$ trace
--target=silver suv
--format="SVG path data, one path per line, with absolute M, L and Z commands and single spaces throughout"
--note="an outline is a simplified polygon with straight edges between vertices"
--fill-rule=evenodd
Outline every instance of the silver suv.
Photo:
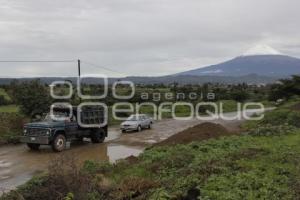
M 146 128 L 151 129 L 153 122 L 152 118 L 144 114 L 134 114 L 136 115 L 131 115 L 127 120 L 122 123 L 120 128 L 122 132 L 131 131 L 141 131 L 141 130 Z

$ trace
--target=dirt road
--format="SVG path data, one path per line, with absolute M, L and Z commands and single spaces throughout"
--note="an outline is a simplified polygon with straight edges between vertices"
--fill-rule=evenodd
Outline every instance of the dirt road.
M 80 162 L 87 160 L 107 160 L 114 162 L 119 159 L 127 157 L 131 155 L 138 155 L 148 146 L 161 141 L 179 132 L 188 128 L 204 122 L 196 119 L 185 121 L 180 121 L 172 119 L 167 119 L 154 124 L 152 130 L 143 130 L 142 132 L 138 132 L 122 134 L 117 127 L 110 127 L 108 133 L 108 137 L 104 143 L 100 144 L 92 144 L 89 142 L 71 144 L 71 148 L 61 153 L 55 153 L 47 146 L 41 148 L 41 150 L 37 152 L 31 151 L 24 145 L 13 145 L 0 147 L 0 191 L 13 189 L 17 186 L 22 184 L 29 180 L 33 175 L 41 172 L 47 170 L 48 163 L 53 161 L 58 156 L 73 156 Z M 228 129 L 232 130 L 237 128 L 242 121 L 232 120 L 234 121 L 226 121 L 218 119 L 211 122 L 223 124 Z M 227 116 L 235 115 L 237 113 L 228 113 Z

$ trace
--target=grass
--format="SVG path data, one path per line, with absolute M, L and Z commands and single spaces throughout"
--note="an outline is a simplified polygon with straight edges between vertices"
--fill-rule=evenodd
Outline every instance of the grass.
M 121 182 L 126 177 L 131 176 L 151 179 L 153 181 L 159 183 L 160 187 L 154 188 L 152 192 L 149 192 L 149 198 L 163 190 L 169 196 L 175 198 L 185 194 L 191 188 L 195 187 L 200 189 L 203 199 L 293 199 L 298 191 L 294 190 L 291 184 L 293 182 L 299 182 L 298 176 L 299 170 L 297 165 L 300 163 L 300 147 L 297 145 L 300 141 L 300 135 L 297 131 L 295 134 L 281 137 L 261 137 L 257 138 L 249 136 L 239 137 L 237 136 L 203 142 L 197 142 L 187 145 L 179 145 L 172 147 L 165 147 L 152 149 L 145 152 L 140 158 L 140 162 L 128 168 L 116 169 L 112 171 L 111 177 L 116 183 Z
M 0 106 L 0 113 L 18 113 L 19 111 L 19 110 L 18 106 L 14 105 L 6 105 L 4 106 Z

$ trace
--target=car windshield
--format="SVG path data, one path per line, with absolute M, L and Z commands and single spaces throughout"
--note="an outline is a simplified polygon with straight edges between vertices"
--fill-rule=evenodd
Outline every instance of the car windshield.
M 141 118 L 139 116 L 133 115 L 129 117 L 126 121 L 137 121 Z

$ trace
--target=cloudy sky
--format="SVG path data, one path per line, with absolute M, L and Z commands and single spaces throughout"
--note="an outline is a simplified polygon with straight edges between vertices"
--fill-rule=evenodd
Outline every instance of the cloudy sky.
M 79 58 L 86 62 L 82 64 L 84 74 L 104 73 L 110 76 L 137 75 L 165 75 L 217 63 L 237 56 L 256 44 L 266 44 L 288 55 L 300 57 L 300 0 L 175 0 L 24 0 L 0 0 L 0 60 L 75 60 Z M 68 63 L 0 63 L 0 76 L 69 76 L 76 75 L 76 62 Z M 99 67 L 104 66 L 112 71 L 107 71 Z M 86 64 L 91 63 L 97 66 Z

